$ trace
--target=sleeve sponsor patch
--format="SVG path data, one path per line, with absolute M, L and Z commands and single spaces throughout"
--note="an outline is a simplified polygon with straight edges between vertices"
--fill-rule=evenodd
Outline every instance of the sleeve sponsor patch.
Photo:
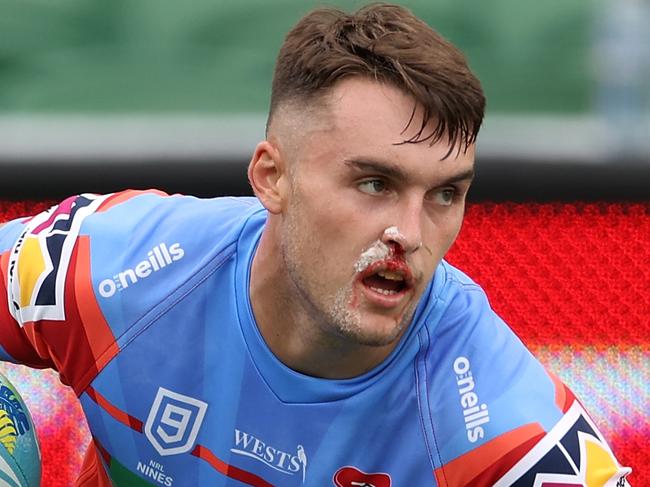
M 625 477 L 631 472 L 630 468 L 621 467 L 618 463 L 607 443 L 578 401 L 574 401 L 573 404 L 562 418 L 532 450 L 496 483 L 495 487 L 513 486 L 518 487 L 529 486 L 540 487 L 629 487 Z
M 70 198 L 27 221 L 24 229 L 11 251 L 8 266 L 8 284 L 7 288 L 10 313 L 21 326 L 27 323 L 46 319 L 60 321 L 65 320 L 64 297 L 64 289 L 71 257 L 83 220 L 94 212 L 109 195 L 101 196 L 86 194 Z

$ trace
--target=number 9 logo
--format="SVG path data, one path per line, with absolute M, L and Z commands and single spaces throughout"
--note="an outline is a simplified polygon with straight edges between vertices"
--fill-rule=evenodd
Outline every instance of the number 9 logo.
M 145 424 L 144 433 L 150 442 L 161 456 L 178 454 L 188 452 L 193 448 L 207 408 L 207 403 L 160 387 L 155 398 Z

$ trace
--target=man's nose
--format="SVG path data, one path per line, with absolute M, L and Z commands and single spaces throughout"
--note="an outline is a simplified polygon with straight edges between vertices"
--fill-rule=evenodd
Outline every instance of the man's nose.
M 422 204 L 411 204 L 409 205 L 404 205 L 404 207 L 395 218 L 395 223 L 385 229 L 382 236 L 381 241 L 390 246 L 395 245 L 403 252 L 407 254 L 412 253 L 419 249 L 422 245 L 422 234 L 421 230 L 422 218 Z

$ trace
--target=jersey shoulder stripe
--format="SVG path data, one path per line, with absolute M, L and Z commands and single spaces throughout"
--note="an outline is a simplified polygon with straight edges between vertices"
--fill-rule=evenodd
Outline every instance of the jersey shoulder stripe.
M 108 196 L 83 195 L 66 199 L 60 204 L 26 221 L 9 254 L 7 288 L 11 315 L 21 325 L 42 320 L 52 320 L 61 321 L 65 320 L 64 289 L 73 250 L 84 219 L 93 213 Z

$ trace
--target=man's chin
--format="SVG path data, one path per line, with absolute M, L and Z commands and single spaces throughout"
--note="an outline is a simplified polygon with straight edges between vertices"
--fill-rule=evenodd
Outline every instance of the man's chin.
M 357 326 L 343 330 L 344 335 L 350 340 L 354 340 L 357 344 L 372 347 L 383 347 L 395 344 L 403 334 L 406 329 L 409 325 L 412 318 L 412 313 L 408 313 L 408 316 L 391 317 L 384 314 L 364 312 Z
M 374 347 L 386 347 L 396 343 L 408 327 L 414 315 L 415 305 L 412 294 L 391 307 L 379 306 L 367 299 L 364 293 L 359 293 L 359 287 L 353 287 L 345 292 L 340 292 L 335 300 L 336 305 L 330 309 L 329 318 L 329 328 L 337 333 L 346 343 Z

